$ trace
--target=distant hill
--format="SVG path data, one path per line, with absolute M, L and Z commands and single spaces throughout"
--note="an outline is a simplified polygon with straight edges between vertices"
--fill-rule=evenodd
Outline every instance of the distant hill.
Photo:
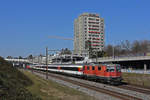
M 33 84 L 31 80 L 22 73 L 15 68 L 11 66 L 13 65 L 3 59 L 4 58 L 0 57 L 0 99 L 3 100 L 39 100 L 41 99 L 37 97 L 32 95 L 26 88 L 25 90 L 25 87 Z

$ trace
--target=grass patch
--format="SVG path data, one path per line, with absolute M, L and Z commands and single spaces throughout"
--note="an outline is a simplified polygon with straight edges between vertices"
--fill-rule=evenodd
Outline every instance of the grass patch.
M 130 73 L 122 73 L 123 81 L 131 84 L 142 85 L 140 86 L 150 87 L 150 75 L 148 74 L 144 74 Z
M 52 81 L 48 80 L 46 80 L 42 78 L 27 71 L 23 71 L 23 73 L 29 77 L 29 80 L 30 78 L 33 82 L 33 85 L 32 86 L 28 86 L 27 88 L 31 93 L 35 95 L 39 95 L 40 98 L 42 98 L 42 100 L 94 100 L 94 98 L 83 93 L 71 88 L 64 86 Z
M 0 58 L 0 100 L 39 100 L 41 99 L 36 96 L 33 96 L 25 87 L 30 85 L 33 84 L 31 80 L 22 73 L 12 66 L 12 64 L 6 61 L 1 57 Z

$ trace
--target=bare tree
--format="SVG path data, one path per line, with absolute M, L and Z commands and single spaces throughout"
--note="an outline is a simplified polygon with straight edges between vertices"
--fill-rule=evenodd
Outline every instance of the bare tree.
M 21 56 L 17 57 L 20 59 L 23 59 L 23 57 Z
M 8 56 L 7 59 L 12 59 L 13 57 L 12 56 Z
M 140 45 L 142 49 L 141 48 L 141 53 L 146 53 L 150 51 L 150 47 L 149 49 L 150 45 L 150 41 L 146 40 L 142 40 L 144 41 L 141 41 Z
M 135 40 L 132 45 L 132 52 L 133 54 L 137 54 L 141 51 L 140 42 L 137 40 Z
M 33 58 L 32 54 L 27 57 L 29 59 L 33 59 Z
M 122 53 L 121 54 L 125 55 L 130 54 L 132 47 L 132 46 L 129 40 L 126 40 L 122 42 L 121 45 Z
M 105 52 L 106 52 L 108 56 L 112 56 L 114 52 L 115 57 L 116 56 L 121 56 L 134 55 L 132 54 L 137 55 L 144 55 L 149 52 L 150 52 L 150 41 L 148 40 L 141 40 L 143 41 L 136 40 L 132 42 L 134 43 L 129 43 L 131 42 L 127 40 L 118 45 L 113 46 L 111 45 L 107 45 L 105 48 Z
M 121 51 L 122 51 L 121 45 L 118 45 L 114 46 L 114 56 L 120 56 L 121 55 Z
M 105 48 L 105 52 L 106 52 L 108 56 L 113 56 L 113 46 L 109 44 L 109 46 L 108 44 Z

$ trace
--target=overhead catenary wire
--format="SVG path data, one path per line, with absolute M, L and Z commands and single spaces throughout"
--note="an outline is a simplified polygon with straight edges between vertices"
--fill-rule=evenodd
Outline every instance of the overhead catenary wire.
M 57 36 L 48 36 L 48 38 L 56 39 L 69 40 L 75 41 L 74 40 L 73 38 L 69 38 Z

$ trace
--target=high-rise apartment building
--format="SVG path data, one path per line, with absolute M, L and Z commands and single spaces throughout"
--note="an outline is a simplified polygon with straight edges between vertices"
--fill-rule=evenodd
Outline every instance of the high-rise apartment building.
M 92 48 L 93 51 L 99 51 L 103 50 L 104 46 L 104 19 L 99 16 L 98 14 L 84 13 L 82 14 L 76 19 L 75 18 L 74 25 L 74 54 L 76 54 L 86 56 L 89 54 L 89 47 Z

